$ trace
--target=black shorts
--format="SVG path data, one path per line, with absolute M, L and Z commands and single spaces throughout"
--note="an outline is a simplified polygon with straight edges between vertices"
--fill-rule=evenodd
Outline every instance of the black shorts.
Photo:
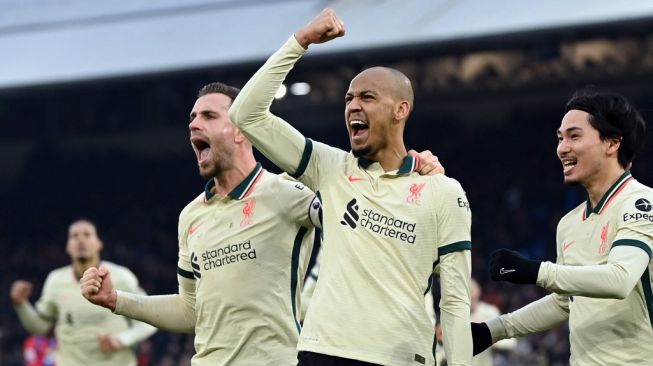
M 374 364 L 357 360 L 349 359 L 328 355 L 305 351 L 300 351 L 298 354 L 298 366 L 382 366 L 380 365 Z

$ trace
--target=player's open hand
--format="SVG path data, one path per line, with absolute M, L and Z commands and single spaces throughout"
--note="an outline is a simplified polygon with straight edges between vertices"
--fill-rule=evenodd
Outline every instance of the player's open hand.
M 432 175 L 443 174 L 445 173 L 445 169 L 439 161 L 438 157 L 432 154 L 431 150 L 426 150 L 418 153 L 414 150 L 409 150 L 408 154 L 418 159 L 419 163 L 418 170 L 419 175 Z
M 92 303 L 108 308 L 112 311 L 115 311 L 117 296 L 111 277 L 110 272 L 107 266 L 102 265 L 98 268 L 91 267 L 85 271 L 80 281 L 81 294 Z
M 26 301 L 27 301 L 32 291 L 32 285 L 30 282 L 23 280 L 16 280 L 12 285 L 10 291 L 10 296 L 13 304 L 17 306 L 22 305 Z
M 327 42 L 335 38 L 343 36 L 345 33 L 345 28 L 344 23 L 331 8 L 326 8 L 315 18 L 308 24 L 295 33 L 295 37 L 302 47 L 307 48 L 311 44 L 317 44 Z
M 122 349 L 124 346 L 119 339 L 111 334 L 97 334 L 97 337 L 101 351 L 106 353 L 110 352 L 114 352 Z

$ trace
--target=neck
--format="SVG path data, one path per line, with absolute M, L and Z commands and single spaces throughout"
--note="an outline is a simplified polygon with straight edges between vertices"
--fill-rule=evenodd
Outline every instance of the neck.
M 596 207 L 596 206 L 601 199 L 618 179 L 625 173 L 625 169 L 620 166 L 616 167 L 618 168 L 609 169 L 603 174 L 592 181 L 588 182 L 584 186 L 588 194 L 589 199 L 592 207 Z
M 224 197 L 232 191 L 252 172 L 256 165 L 255 157 L 252 155 L 244 159 L 240 159 L 233 167 L 218 174 L 218 176 L 214 178 L 216 193 L 220 196 Z
M 78 279 L 80 279 L 86 270 L 93 267 L 98 267 L 100 263 L 100 261 L 99 257 L 96 257 L 96 258 L 83 261 L 75 260 L 72 263 L 75 274 Z
M 385 172 L 396 170 L 400 168 L 403 161 L 407 154 L 407 151 L 402 143 L 394 148 L 389 148 L 380 150 L 373 154 L 365 158 L 369 160 L 378 162 L 382 167 Z

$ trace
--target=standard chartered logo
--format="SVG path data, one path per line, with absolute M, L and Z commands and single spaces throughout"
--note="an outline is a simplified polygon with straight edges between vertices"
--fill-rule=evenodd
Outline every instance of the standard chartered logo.
M 382 214 L 372 209 L 365 208 L 359 213 L 359 206 L 356 199 L 352 199 L 346 206 L 346 211 L 343 215 L 343 220 L 340 221 L 341 225 L 348 226 L 355 230 L 359 225 L 367 230 L 384 237 L 395 238 L 407 243 L 414 244 L 416 236 L 415 233 L 416 223 L 403 220 L 395 217 Z
M 222 267 L 234 263 L 255 259 L 257 258 L 256 253 L 256 249 L 252 249 L 251 241 L 249 240 L 239 243 L 230 244 L 211 250 L 207 250 L 200 255 L 203 262 L 202 269 L 205 270 L 209 270 Z

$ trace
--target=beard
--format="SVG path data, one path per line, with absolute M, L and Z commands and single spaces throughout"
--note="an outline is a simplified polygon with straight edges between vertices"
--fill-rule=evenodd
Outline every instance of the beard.
M 90 261 L 92 259 L 89 257 L 84 256 L 80 256 L 76 258 L 76 261 L 79 263 L 84 264 Z
M 213 160 L 212 164 L 209 165 L 205 168 L 200 167 L 199 172 L 200 176 L 204 179 L 208 179 L 217 178 L 222 172 L 226 171 L 232 167 L 233 157 L 233 150 L 228 152 L 222 153 L 221 157 Z
M 352 154 L 356 157 L 358 158 L 367 156 L 368 155 L 371 153 L 371 147 L 367 146 L 359 149 L 356 149 L 352 148 Z

